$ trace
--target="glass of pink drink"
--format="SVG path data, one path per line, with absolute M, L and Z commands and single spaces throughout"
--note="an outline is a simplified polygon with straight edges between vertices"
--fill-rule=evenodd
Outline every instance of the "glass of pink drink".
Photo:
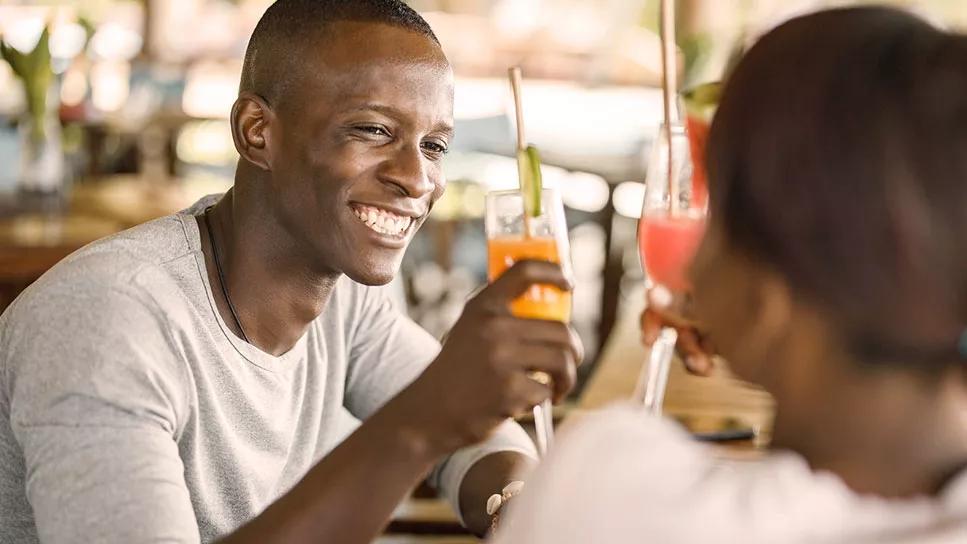
M 687 271 L 704 234 L 706 211 L 706 199 L 701 191 L 693 191 L 693 170 L 685 128 L 681 125 L 673 124 L 670 129 L 673 165 L 669 168 L 668 136 L 662 126 L 654 143 L 647 171 L 646 189 L 638 233 L 639 250 L 646 277 L 646 287 L 652 291 L 651 301 L 662 300 L 664 312 L 684 314 L 689 287 Z M 653 414 L 660 414 L 671 361 L 678 333 L 672 327 L 664 327 L 652 349 L 647 364 L 642 370 L 634 396 Z

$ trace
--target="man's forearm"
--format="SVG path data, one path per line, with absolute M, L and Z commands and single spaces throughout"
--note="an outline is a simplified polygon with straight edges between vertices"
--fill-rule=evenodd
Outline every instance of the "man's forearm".
M 345 441 L 309 471 L 295 487 L 256 518 L 221 541 L 225 544 L 276 543 L 296 544 L 325 541 L 350 544 L 371 542 L 383 529 L 397 506 L 429 471 L 442 454 L 433 449 L 422 432 L 401 422 L 392 402 L 375 414 Z
M 462 517 L 468 529 L 479 536 L 485 535 L 490 526 L 490 517 L 486 511 L 487 500 L 492 494 L 500 493 L 504 486 L 515 479 L 521 479 L 533 468 L 534 460 L 527 456 L 517 452 L 498 452 L 482 458 L 468 470 L 460 487 L 459 500 Z

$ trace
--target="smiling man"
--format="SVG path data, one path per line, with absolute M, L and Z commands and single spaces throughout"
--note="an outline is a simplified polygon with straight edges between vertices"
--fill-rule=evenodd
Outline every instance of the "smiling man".
M 572 384 L 580 349 L 564 324 L 511 318 L 506 304 L 534 282 L 569 287 L 558 268 L 547 263 L 522 263 L 471 301 L 443 348 L 399 312 L 379 286 L 395 277 L 406 246 L 444 190 L 441 162 L 452 133 L 452 72 L 426 21 L 398 0 L 281 0 L 268 9 L 251 38 L 231 119 L 232 135 L 240 155 L 234 188 L 221 197 L 208 197 L 186 210 L 91 244 L 55 267 L 12 304 L 0 319 L 0 540 L 4 542 L 221 542 L 232 543 L 368 542 L 377 535 L 398 503 L 427 474 L 476 533 L 487 528 L 486 497 L 500 490 L 533 452 L 526 434 L 508 419 L 550 396 L 561 397 Z M 365 421 L 336 448 L 345 411 Z M 553 375 L 554 390 L 526 377 L 536 369 Z

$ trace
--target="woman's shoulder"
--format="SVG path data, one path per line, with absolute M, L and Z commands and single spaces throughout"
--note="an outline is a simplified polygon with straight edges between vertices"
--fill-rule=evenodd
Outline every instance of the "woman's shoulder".
M 525 542 L 536 544 L 591 542 L 630 542 L 647 537 L 660 542 L 824 542 L 861 541 L 866 537 L 881 538 L 892 534 L 923 535 L 943 518 L 934 501 L 889 501 L 856 495 L 834 474 L 813 471 L 802 457 L 789 453 L 764 454 L 756 460 L 736 460 L 691 439 L 687 432 L 672 421 L 651 417 L 632 405 L 620 405 L 577 417 L 562 428 L 557 443 L 527 485 L 518 503 L 510 513 L 498 543 Z
M 627 460 L 634 466 L 649 466 L 661 461 L 700 463 L 708 460 L 706 447 L 691 440 L 687 432 L 675 422 L 662 418 L 652 417 L 640 407 L 629 403 L 619 403 L 594 412 L 577 413 L 562 427 L 558 444 L 548 459 L 549 464 L 565 464 L 577 459 L 583 463 L 597 458 L 603 461 L 597 471 L 618 471 L 625 474 L 630 467 L 618 465 L 619 459 Z
M 681 524 L 681 514 L 673 521 L 666 513 L 671 512 L 688 512 L 686 495 L 694 493 L 696 480 L 705 474 L 713 461 L 705 447 L 690 440 L 687 433 L 673 422 L 650 416 L 641 409 L 631 405 L 617 405 L 598 411 L 576 415 L 562 427 L 556 443 L 528 483 L 519 502 L 510 513 L 497 543 L 525 542 L 540 544 L 579 542 L 628 542 L 650 535 L 666 534 L 655 527 L 667 523 Z

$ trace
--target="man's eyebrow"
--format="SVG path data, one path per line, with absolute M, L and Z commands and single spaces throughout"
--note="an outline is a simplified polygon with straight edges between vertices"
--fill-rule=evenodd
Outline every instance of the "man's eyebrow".
M 388 105 L 375 103 L 366 103 L 355 108 L 351 111 L 374 111 L 391 117 L 398 118 L 404 117 L 403 112 L 397 108 Z
M 386 115 L 395 119 L 404 119 L 406 116 L 404 112 L 396 107 L 384 104 L 374 103 L 367 103 L 352 109 L 353 112 L 366 111 L 374 111 Z M 448 137 L 452 137 L 454 132 L 454 128 L 451 122 L 441 121 L 434 125 L 433 130 L 444 133 Z
M 434 131 L 438 131 L 442 133 L 449 138 L 452 138 L 454 134 L 454 128 L 452 124 L 448 122 L 438 122 L 434 127 Z

